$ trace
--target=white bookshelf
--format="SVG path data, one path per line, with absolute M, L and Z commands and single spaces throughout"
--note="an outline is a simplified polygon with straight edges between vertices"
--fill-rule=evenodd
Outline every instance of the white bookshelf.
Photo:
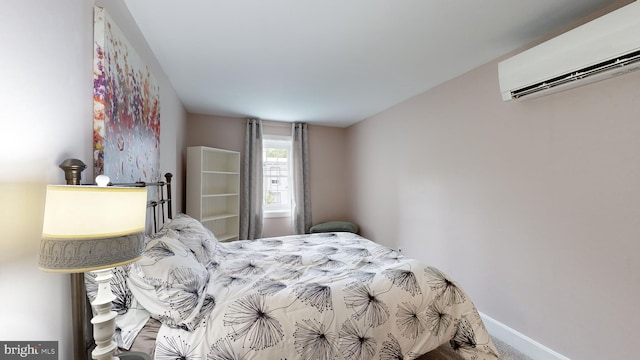
M 239 228 L 240 165 L 240 152 L 201 146 L 195 146 L 187 148 L 187 181 L 186 210 L 188 215 L 198 220 L 211 230 L 219 241 L 229 241 L 238 240 Z

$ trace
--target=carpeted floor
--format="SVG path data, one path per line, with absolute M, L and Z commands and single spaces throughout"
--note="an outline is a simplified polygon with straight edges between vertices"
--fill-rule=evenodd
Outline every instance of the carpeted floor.
M 418 360 L 463 360 L 447 343 L 435 350 L 428 353 L 417 359 Z M 519 352 L 507 344 L 495 338 L 492 338 L 499 352 L 499 358 L 502 360 L 532 360 L 531 358 Z

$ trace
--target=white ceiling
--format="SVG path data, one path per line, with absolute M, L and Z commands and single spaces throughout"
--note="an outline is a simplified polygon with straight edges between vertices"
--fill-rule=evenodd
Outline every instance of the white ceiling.
M 189 113 L 260 118 L 268 120 L 298 121 L 335 126 L 347 126 L 378 113 L 409 98 L 542 37 L 560 30 L 592 12 L 616 2 L 610 0 L 287 0 L 124 0 L 131 13 Z

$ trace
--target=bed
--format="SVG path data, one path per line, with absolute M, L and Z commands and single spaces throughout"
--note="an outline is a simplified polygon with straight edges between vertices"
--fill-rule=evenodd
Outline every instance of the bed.
M 113 270 L 112 289 L 117 298 L 112 304 L 116 313 L 116 342 L 121 349 L 143 351 L 158 359 L 414 359 L 448 342 L 464 359 L 498 359 L 497 352 L 469 296 L 443 272 L 355 234 L 346 232 L 320 233 L 219 243 L 213 234 L 198 221 L 184 214 L 177 214 L 149 236 L 143 256 L 139 261 Z M 95 296 L 95 280 L 87 273 L 85 281 L 88 298 Z

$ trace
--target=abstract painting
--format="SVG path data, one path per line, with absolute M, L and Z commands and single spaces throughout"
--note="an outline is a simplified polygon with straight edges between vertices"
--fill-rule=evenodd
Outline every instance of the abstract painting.
M 94 177 L 103 174 L 109 176 L 112 183 L 154 182 L 160 179 L 159 163 L 160 153 L 160 93 L 159 88 L 148 66 L 144 64 L 119 28 L 102 7 L 94 7 L 94 49 L 93 76 L 94 84 L 93 147 Z

